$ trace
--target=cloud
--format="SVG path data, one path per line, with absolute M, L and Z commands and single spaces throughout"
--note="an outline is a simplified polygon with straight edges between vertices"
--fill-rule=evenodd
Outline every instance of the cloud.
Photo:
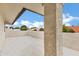
M 65 26 L 72 26 L 68 23 L 66 23 Z
M 23 20 L 21 21 L 21 25 L 25 25 L 30 28 L 32 25 L 32 23 L 26 20 L 27 21 Z
M 71 16 L 68 12 L 67 14 L 63 14 L 63 24 L 65 24 L 67 26 L 71 26 L 73 25 L 69 23 L 73 20 L 79 20 L 79 17 L 77 17 Z
M 44 22 L 37 22 L 37 21 L 32 24 L 33 27 L 37 27 L 40 28 L 40 27 L 44 28 Z
M 69 13 L 65 14 L 63 14 L 63 24 L 65 24 L 74 19 L 73 18 L 73 17 L 69 15 Z
M 19 22 L 15 22 L 12 26 L 12 27 L 16 27 L 19 26 Z
M 21 23 L 21 25 L 25 25 L 30 28 L 33 27 L 37 27 L 38 28 L 43 27 L 44 29 L 44 22 L 37 22 L 39 21 L 31 22 L 26 20 L 22 20 Z
M 16 23 L 12 24 L 16 26 L 19 25 L 19 22 L 15 22 Z

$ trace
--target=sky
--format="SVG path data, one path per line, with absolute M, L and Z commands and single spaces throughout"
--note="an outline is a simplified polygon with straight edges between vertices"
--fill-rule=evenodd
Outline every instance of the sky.
M 44 28 L 44 16 L 38 14 L 30 11 L 26 10 L 17 20 L 14 24 L 13 26 L 16 26 L 14 27 L 18 26 L 25 25 L 30 28 L 33 27 L 39 27 L 37 28 L 42 27 Z M 63 24 L 65 24 L 67 26 L 79 26 L 79 4 L 77 3 L 65 3 L 63 9 Z
M 28 28 L 35 27 L 39 28 L 42 27 L 44 28 L 44 16 L 41 15 L 30 11 L 28 10 L 26 10 L 17 20 L 13 25 L 15 27 L 19 26 L 19 27 L 23 25 L 26 25 Z
M 63 24 L 65 24 L 67 26 L 79 26 L 79 4 L 77 3 L 65 3 L 63 9 Z

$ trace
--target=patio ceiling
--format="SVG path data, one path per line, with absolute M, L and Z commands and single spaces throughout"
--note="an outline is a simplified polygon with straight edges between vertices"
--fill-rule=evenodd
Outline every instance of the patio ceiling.
M 10 4 L 12 3 L 8 4 L 7 3 L 5 4 L 0 4 L 0 14 L 3 18 L 5 22 L 5 24 L 12 24 L 15 20 L 15 19 L 19 13 L 20 13 L 23 8 L 27 8 L 28 9 L 36 12 L 40 14 L 44 15 L 44 5 L 43 7 L 42 3 L 28 3 L 24 4 L 20 3 L 14 3 Z

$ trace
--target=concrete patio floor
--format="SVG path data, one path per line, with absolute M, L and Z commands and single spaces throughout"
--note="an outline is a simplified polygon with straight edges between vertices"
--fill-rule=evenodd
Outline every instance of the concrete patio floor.
M 23 37 L 19 36 L 21 37 L 12 37 L 6 38 L 6 40 L 4 44 L 4 46 L 1 52 L 1 55 L 4 56 L 43 56 L 44 54 L 44 43 L 43 39 L 35 38 L 37 37 L 27 36 L 21 36 Z
M 66 47 L 63 47 L 63 56 L 79 56 L 79 51 L 74 50 Z

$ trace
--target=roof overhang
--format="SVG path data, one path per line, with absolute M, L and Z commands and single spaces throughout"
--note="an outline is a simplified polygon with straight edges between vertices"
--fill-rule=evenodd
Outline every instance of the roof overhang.
M 27 10 L 40 15 L 43 16 L 45 15 L 42 14 L 29 9 L 25 8 L 24 8 L 20 11 L 22 12 L 19 12 L 12 24 L 14 24 L 17 19 Z
M 42 15 L 44 15 L 44 5 L 43 7 L 42 3 L 13 3 L 7 4 L 8 3 L 4 4 L 0 4 L 0 8 L 1 6 L 0 11 L 0 15 L 1 13 L 4 19 L 6 25 L 7 24 L 11 24 L 15 22 L 16 18 L 18 18 L 18 14 L 21 13 L 21 12 L 23 9 L 24 8 L 32 11 L 38 13 Z

